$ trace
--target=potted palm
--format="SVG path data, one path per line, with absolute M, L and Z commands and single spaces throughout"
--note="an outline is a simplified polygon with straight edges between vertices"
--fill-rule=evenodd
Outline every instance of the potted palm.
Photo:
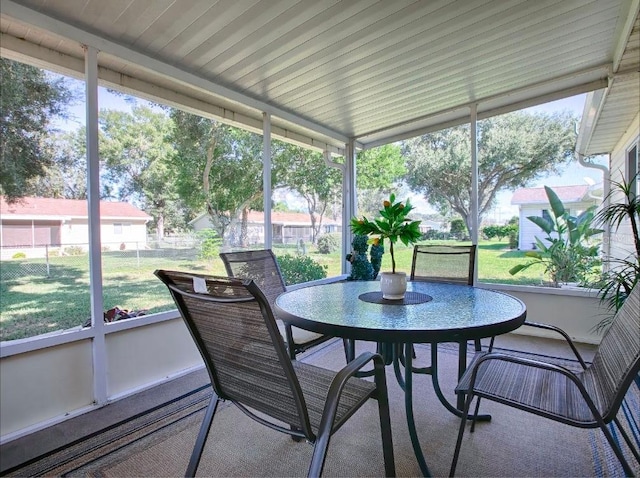
M 392 271 L 380 273 L 381 288 L 384 298 L 393 300 L 402 299 L 406 290 L 406 272 L 396 272 L 396 263 L 394 253 L 394 245 L 399 241 L 406 245 L 413 244 L 421 237 L 419 227 L 420 221 L 413 221 L 407 217 L 413 208 L 408 198 L 404 203 L 396 200 L 395 195 L 391 194 L 388 200 L 383 201 L 383 208 L 379 212 L 381 216 L 371 221 L 365 217 L 352 219 L 350 224 L 353 234 L 373 236 L 368 241 L 372 244 L 384 244 L 384 240 L 388 239 L 392 265 Z

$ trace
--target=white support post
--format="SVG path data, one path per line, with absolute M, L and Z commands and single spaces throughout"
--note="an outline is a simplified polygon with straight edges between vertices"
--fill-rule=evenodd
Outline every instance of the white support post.
M 477 104 L 473 103 L 470 108 L 470 133 L 471 155 L 471 205 L 471 238 L 472 244 L 477 246 L 478 242 L 479 216 L 478 218 L 479 208 L 478 183 L 479 178 L 478 161 L 477 130 Z M 476 252 L 475 260 L 474 275 L 473 280 L 474 286 L 477 282 L 478 256 Z
M 343 199 L 342 236 L 342 274 L 346 274 L 350 272 L 348 269 L 349 265 L 344 257 L 351 249 L 352 236 L 350 228 L 350 219 L 356 215 L 357 209 L 356 178 L 356 164 L 355 141 L 352 139 L 346 144 L 345 165 L 343 176 Z
M 94 331 L 93 348 L 93 366 L 94 402 L 99 405 L 105 404 L 107 400 L 107 384 L 106 353 L 102 280 L 100 221 L 100 202 L 98 128 L 98 82 L 97 49 L 88 45 L 85 49 L 86 114 L 86 134 L 87 178 L 89 233 L 89 265 L 91 310 L 92 326 Z
M 271 215 L 272 205 L 271 201 L 272 197 L 271 164 L 271 115 L 267 112 L 263 112 L 263 198 L 264 220 L 264 249 L 272 249 L 273 233 Z

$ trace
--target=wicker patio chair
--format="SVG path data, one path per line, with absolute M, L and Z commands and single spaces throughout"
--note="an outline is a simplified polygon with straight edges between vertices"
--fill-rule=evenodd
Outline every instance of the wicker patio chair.
M 252 279 L 261 289 L 272 307 L 278 295 L 286 291 L 285 283 L 275 256 L 271 250 L 252 250 L 248 251 L 228 252 L 219 254 L 225 266 L 228 276 L 233 277 Z M 332 338 L 327 336 L 295 327 L 277 319 L 276 323 L 287 344 L 290 356 L 293 360 L 297 354 L 303 352 Z
M 631 384 L 640 371 L 640 286 L 636 286 L 616 315 L 598 347 L 592 363 L 587 365 L 566 333 L 556 327 L 539 324 L 534 325 L 559 332 L 567 341 L 582 366 L 582 371 L 575 372 L 554 364 L 501 353 L 492 352 L 480 357 L 467 369 L 455 391 L 468 394 L 449 475 L 454 476 L 464 433 L 467 414 L 474 397 L 482 397 L 569 425 L 582 428 L 600 428 L 620 462 L 627 476 L 633 476 L 633 472 L 607 425 L 613 421 L 637 460 L 640 464 L 640 453 L 635 448 L 616 416 L 622 402 Z M 470 430 L 474 430 L 475 416 Z
M 330 438 L 370 397 L 378 401 L 385 471 L 387 476 L 395 476 L 395 469 L 384 363 L 378 354 L 364 353 L 338 372 L 328 370 L 290 359 L 267 298 L 254 281 L 192 274 L 158 269 L 155 274 L 168 288 L 205 362 L 214 392 L 202 423 L 185 476 L 195 475 L 218 403 L 223 400 L 229 400 L 252 419 L 273 429 L 292 436 L 305 439 L 315 447 L 308 472 L 308 476 L 319 476 L 322 472 Z M 355 378 L 354 374 L 368 362 L 374 362 L 375 382 Z

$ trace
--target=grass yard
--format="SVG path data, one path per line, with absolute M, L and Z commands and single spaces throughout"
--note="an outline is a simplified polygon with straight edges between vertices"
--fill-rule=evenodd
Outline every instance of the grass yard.
M 50 258 L 50 276 L 46 277 L 45 259 L 28 259 L 3 261 L 0 270 L 0 341 L 13 340 L 81 326 L 90 318 L 89 271 L 88 255 L 56 257 Z M 160 250 L 143 251 L 112 251 L 102 253 L 104 310 L 116 306 L 131 310 L 145 309 L 150 313 L 173 309 L 174 305 L 166 288 L 152 273 L 157 269 L 189 270 L 218 275 L 226 275 L 222 261 L 218 258 L 208 261 L 198 260 L 196 251 L 192 249 Z M 485 241 L 479 245 L 479 278 L 481 282 L 531 285 L 540 284 L 543 270 L 539 265 L 514 276 L 509 275 L 508 270 L 525 259 L 523 251 L 509 251 L 507 242 Z M 326 265 L 328 277 L 340 275 L 342 254 L 336 253 L 326 255 L 317 253 L 314 248 L 309 248 L 309 256 L 322 265 Z M 412 258 L 412 249 L 399 245 L 395 251 L 397 270 L 410 272 Z M 391 257 L 387 250 L 383 257 L 382 271 L 391 270 Z M 295 249 L 273 248 L 277 256 L 287 253 L 295 254 Z

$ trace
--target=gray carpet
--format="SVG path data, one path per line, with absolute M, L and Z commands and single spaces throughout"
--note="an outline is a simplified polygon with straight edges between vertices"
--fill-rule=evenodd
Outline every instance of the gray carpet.
M 493 415 L 492 422 L 478 424 L 475 433 L 466 435 L 456 476 L 623 476 L 622 471 L 599 430 L 583 430 L 563 425 L 490 402 L 484 401 L 481 409 Z M 183 474 L 204 412 L 210 390 L 203 389 L 161 408 L 136 418 L 12 472 L 16 476 L 30 476 L 42 474 L 49 476 L 179 476 Z M 224 406 L 216 415 L 198 472 L 198 476 L 305 476 L 312 451 L 310 444 L 294 442 L 289 438 L 253 422 L 233 406 Z M 332 439 L 324 472 L 325 476 L 383 476 L 383 468 L 376 402 L 370 402 L 356 414 Z M 459 420 L 444 409 L 433 393 L 429 376 L 415 379 L 415 419 L 427 462 L 435 476 L 446 476 L 450 466 Z M 403 394 L 389 369 L 388 375 L 397 476 L 416 476 L 420 474 L 410 443 L 404 412 Z M 337 341 L 307 355 L 304 359 L 319 365 L 337 369 L 344 365 L 341 343 Z M 455 384 L 456 362 L 455 346 L 440 346 L 440 366 L 443 390 L 452 390 Z M 623 410 L 637 439 L 639 410 L 637 388 L 635 383 L 634 395 L 628 398 Z M 417 346 L 418 359 L 429 356 L 428 346 Z M 630 456 L 630 461 L 640 474 L 640 467 Z

